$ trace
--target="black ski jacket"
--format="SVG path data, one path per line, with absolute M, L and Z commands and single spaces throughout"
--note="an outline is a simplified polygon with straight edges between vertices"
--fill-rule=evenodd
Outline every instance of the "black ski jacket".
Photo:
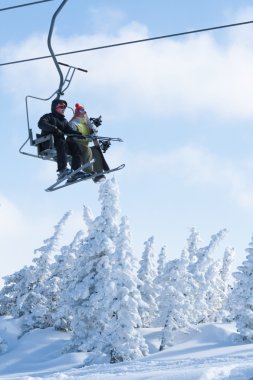
M 38 123 L 38 126 L 42 131 L 41 135 L 54 134 L 52 135 L 58 136 L 62 134 L 62 133 L 67 135 L 70 134 L 81 135 L 81 133 L 72 129 L 68 122 L 64 116 L 58 113 L 53 111 L 53 112 L 43 115 L 40 119 Z

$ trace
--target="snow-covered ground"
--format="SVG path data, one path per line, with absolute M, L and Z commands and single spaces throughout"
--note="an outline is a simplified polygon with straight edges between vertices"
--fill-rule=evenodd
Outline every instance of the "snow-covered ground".
M 98 380 L 118 379 L 123 380 L 146 380 L 150 379 L 161 380 L 219 380 L 223 379 L 244 380 L 253 380 L 253 344 L 235 343 L 235 326 L 231 324 L 207 324 L 200 327 L 199 332 L 195 331 L 188 334 L 178 333 L 175 346 L 162 352 L 158 351 L 160 340 L 160 329 L 143 329 L 143 333 L 149 346 L 150 355 L 141 360 L 114 364 L 110 364 L 100 358 L 95 358 L 96 365 L 83 366 L 83 362 L 89 358 L 92 354 L 82 353 L 62 353 L 65 346 L 70 338 L 70 334 L 56 331 L 50 328 L 42 330 L 38 329 L 32 331 L 19 338 L 19 320 L 0 317 L 0 337 L 8 343 L 8 351 L 0 355 L 0 378 L 12 380 L 52 379 L 65 380 L 77 380 L 81 379 Z

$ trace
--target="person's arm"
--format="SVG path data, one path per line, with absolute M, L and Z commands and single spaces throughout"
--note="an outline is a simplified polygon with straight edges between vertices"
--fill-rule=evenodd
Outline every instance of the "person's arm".
M 64 133 L 67 135 L 75 135 L 82 136 L 82 135 L 78 130 L 74 130 L 70 125 L 69 122 L 66 121 L 65 125 L 64 126 Z
M 45 114 L 47 115 L 42 116 L 39 121 L 38 123 L 38 127 L 45 132 L 50 133 L 54 135 L 63 135 L 63 132 L 59 130 L 56 126 L 52 124 L 52 120 L 50 114 Z

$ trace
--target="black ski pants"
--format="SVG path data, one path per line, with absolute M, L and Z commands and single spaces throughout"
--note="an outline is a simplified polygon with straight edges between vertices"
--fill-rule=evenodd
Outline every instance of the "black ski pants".
M 57 171 L 60 171 L 66 168 L 67 164 L 67 154 L 70 154 L 72 159 L 71 160 L 71 169 L 75 170 L 79 168 L 81 165 L 81 155 L 82 153 L 78 145 L 74 140 L 70 139 L 65 140 L 65 138 L 63 137 L 54 136 L 54 144 L 56 149 L 57 155 L 57 164 L 58 166 Z

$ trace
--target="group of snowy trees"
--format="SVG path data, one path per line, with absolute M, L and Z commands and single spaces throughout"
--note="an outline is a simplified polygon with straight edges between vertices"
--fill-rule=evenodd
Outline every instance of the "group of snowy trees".
M 156 254 L 153 236 L 144 243 L 144 250 L 139 264 L 133 252 L 129 224 L 126 217 L 120 218 L 119 189 L 114 178 L 100 185 L 99 196 L 101 211 L 99 216 L 94 217 L 90 209 L 84 206 L 83 217 L 87 232 L 78 231 L 70 245 L 59 247 L 59 239 L 71 213 L 67 212 L 55 227 L 53 236 L 45 241 L 43 246 L 36 250 L 32 264 L 11 275 L 4 278 L 5 283 L 0 292 L 0 315 L 10 315 L 16 318 L 21 318 L 22 334 L 36 328 L 54 327 L 59 330 L 70 331 L 72 338 L 65 351 L 87 351 L 108 356 L 111 362 L 115 362 L 139 358 L 148 353 L 148 348 L 141 333 L 141 328 L 162 327 L 160 351 L 172 345 L 176 331 L 187 331 L 192 328 L 196 329 L 200 323 L 230 321 L 234 319 L 243 338 L 253 340 L 253 304 L 251 280 L 253 261 L 253 240 L 248 248 L 249 256 L 234 276 L 237 281 L 232 289 L 230 274 L 234 252 L 233 248 L 227 248 L 221 261 L 213 259 L 213 252 L 226 233 L 225 229 L 212 236 L 209 244 L 202 248 L 199 233 L 193 228 L 179 259 L 168 260 L 165 246 L 161 248 L 159 255 Z M 7 350 L 6 342 L 0 338 L 0 353 Z

